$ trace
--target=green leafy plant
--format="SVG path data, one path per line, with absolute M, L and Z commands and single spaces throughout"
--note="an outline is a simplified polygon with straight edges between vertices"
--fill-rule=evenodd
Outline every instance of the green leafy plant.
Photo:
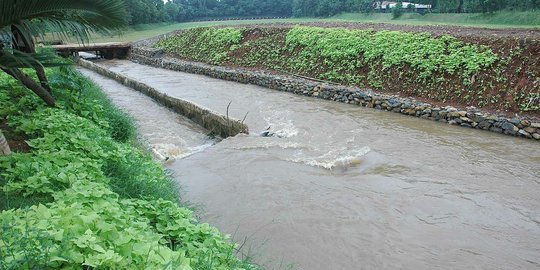
M 121 199 L 104 184 L 91 182 L 75 182 L 72 187 L 56 194 L 54 203 L 33 206 L 28 209 L 11 210 L 2 212 L 2 228 L 4 233 L 0 236 L 0 269 L 39 268 L 59 268 L 82 269 L 93 268 L 126 269 L 140 268 L 151 269 L 197 269 L 197 265 L 207 259 L 207 251 L 212 251 L 217 259 L 213 261 L 213 269 L 242 269 L 241 263 L 233 254 L 236 246 L 214 228 L 206 224 L 198 224 L 190 211 L 169 201 L 155 200 Z M 46 246 L 46 252 L 40 249 Z
M 195 60 L 209 59 L 209 63 L 218 64 L 222 63 L 228 59 L 228 54 L 235 45 L 239 44 L 242 37 L 241 29 L 235 28 L 201 28 L 196 31 L 184 32 L 159 42 L 156 45 L 157 48 L 161 48 L 169 52 L 172 52 L 178 55 L 183 55 L 188 54 Z M 178 44 L 190 44 L 189 48 L 178 46 Z
M 24 89 L 16 87 L 17 82 L 0 73 L 0 119 L 6 119 L 12 131 L 25 135 L 31 150 L 0 157 L 0 230 L 0 269 L 223 269 L 258 269 L 236 256 L 237 245 L 211 225 L 197 222 L 191 210 L 180 205 L 176 187 L 166 171 L 129 137 L 118 137 L 117 133 L 134 131 L 132 120 L 116 110 L 97 87 L 72 70 L 47 70 L 59 98 L 56 108 L 47 107 L 39 98 L 24 94 Z

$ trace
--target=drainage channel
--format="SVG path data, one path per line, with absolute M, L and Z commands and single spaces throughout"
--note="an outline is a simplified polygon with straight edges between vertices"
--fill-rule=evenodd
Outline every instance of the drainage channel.
M 540 153 L 537 142 L 453 126 L 365 108 L 299 96 L 258 87 L 140 65 L 129 61 L 114 60 L 99 62 L 101 66 L 151 86 L 168 95 L 187 100 L 238 119 L 246 118 L 251 134 L 229 137 L 212 147 L 169 164 L 185 190 L 185 199 L 205 206 L 201 217 L 227 233 L 234 234 L 238 241 L 248 238 L 244 253 L 250 247 L 258 254 L 259 261 L 272 269 L 283 262 L 292 263 L 298 269 L 456 269 L 475 268 L 498 269 L 530 269 L 539 267 L 540 233 Z M 143 122 L 152 130 L 156 119 Z M 191 136 L 178 131 L 177 136 L 183 138 Z M 198 145 L 206 139 L 200 134 Z M 162 118 L 159 113 L 151 117 Z M 256 136 L 262 133 L 270 137 Z

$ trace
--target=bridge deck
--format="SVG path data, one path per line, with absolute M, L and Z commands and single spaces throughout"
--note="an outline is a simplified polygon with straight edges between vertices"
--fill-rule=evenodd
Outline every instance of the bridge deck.
M 122 59 L 127 57 L 131 48 L 131 43 L 113 42 L 103 43 L 81 44 L 74 44 L 56 45 L 50 46 L 54 49 L 61 55 L 65 57 L 72 56 L 77 56 L 79 52 L 87 52 L 91 51 L 96 52 L 96 55 L 109 59 L 118 58 Z
M 56 45 L 50 46 L 54 49 L 58 51 L 84 51 L 88 50 L 89 51 L 107 49 L 127 49 L 131 48 L 131 44 L 130 43 L 118 42 L 110 42 L 108 43 L 103 43 L 81 44 L 72 44 Z

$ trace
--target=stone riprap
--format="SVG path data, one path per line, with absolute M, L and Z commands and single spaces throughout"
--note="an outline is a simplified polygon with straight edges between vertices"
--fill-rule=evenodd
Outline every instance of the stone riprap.
M 79 59 L 79 65 L 94 71 L 102 75 L 115 80 L 152 98 L 165 106 L 186 117 L 210 131 L 211 134 L 225 138 L 230 136 L 234 136 L 240 133 L 248 133 L 248 126 L 238 120 L 224 116 L 218 113 L 188 101 L 172 97 L 165 94 L 143 83 L 139 82 L 95 64 L 87 60 Z
M 540 121 L 536 122 L 525 117 L 518 117 L 510 118 L 500 115 L 484 112 L 477 108 L 469 107 L 465 110 L 447 106 L 437 106 L 410 98 L 376 93 L 370 90 L 325 83 L 289 75 L 274 74 L 269 72 L 237 68 L 214 66 L 206 64 L 187 61 L 166 56 L 162 50 L 154 48 L 142 47 L 133 47 L 129 59 L 138 63 L 172 70 L 204 75 L 220 79 L 261 86 L 281 91 L 367 107 L 384 110 L 465 127 L 479 129 L 526 138 L 540 140 Z

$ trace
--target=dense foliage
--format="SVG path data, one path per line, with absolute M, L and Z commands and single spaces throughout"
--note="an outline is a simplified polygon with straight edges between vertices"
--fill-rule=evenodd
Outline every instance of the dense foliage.
M 420 82 L 424 81 L 437 73 L 457 74 L 466 79 L 494 63 L 498 58 L 489 48 L 485 47 L 465 44 L 452 36 L 444 36 L 440 38 L 434 38 L 428 33 L 417 34 L 413 33 L 393 31 L 384 31 L 374 32 L 370 30 L 357 30 L 305 27 L 295 27 L 287 34 L 286 43 L 290 53 L 301 47 L 302 51 L 290 64 L 295 70 L 311 72 L 321 63 L 328 67 L 331 71 L 320 76 L 326 79 L 345 80 L 348 75 L 365 66 L 375 67 L 380 64 L 383 70 L 406 65 L 418 71 L 416 79 Z M 352 79 L 353 83 L 358 82 Z
M 72 70 L 48 71 L 55 94 L 59 99 L 57 108 L 48 108 L 37 97 L 26 94 L 24 89 L 5 75 L 0 75 L 0 120 L 7 121 L 11 134 L 15 133 L 25 137 L 32 151 L 26 152 L 15 151 L 12 155 L 0 157 L 0 210 L 4 210 L 0 215 L 0 269 L 227 269 L 254 269 L 254 267 L 238 259 L 235 255 L 236 245 L 232 243 L 214 227 L 196 222 L 191 211 L 179 206 L 176 187 L 161 166 L 149 155 L 135 146 L 134 128 L 130 118 L 112 106 L 98 88 Z
M 353 30 L 342 28 L 297 27 L 291 29 L 275 28 L 200 28 L 183 31 L 176 35 L 158 42 L 155 46 L 181 58 L 219 65 L 230 65 L 262 68 L 277 71 L 285 71 L 335 82 L 429 98 L 440 101 L 453 101 L 475 106 L 520 111 L 534 111 L 540 109 L 538 97 L 538 58 L 529 58 L 526 45 L 519 42 L 501 45 L 504 50 L 495 52 L 489 46 L 467 43 L 451 36 L 434 37 L 428 33 L 413 33 L 394 31 Z
M 420 83 L 436 73 L 459 74 L 465 81 L 482 69 L 490 66 L 497 60 L 497 56 L 487 47 L 465 44 L 452 36 L 444 36 L 440 38 L 434 38 L 428 33 L 417 34 L 394 31 L 350 30 L 341 28 L 293 27 L 285 36 L 285 45 L 249 50 L 253 53 L 239 59 L 233 59 L 228 56 L 238 51 L 245 51 L 257 43 L 260 39 L 242 41 L 242 32 L 247 29 L 233 28 L 202 28 L 198 30 L 186 31 L 173 37 L 160 41 L 156 46 L 176 55 L 199 61 L 207 61 L 213 64 L 221 64 L 229 60 L 235 61 L 239 64 L 250 66 L 261 64 L 275 69 L 284 68 L 304 73 L 319 73 L 322 67 L 328 71 L 318 75 L 323 79 L 356 83 L 362 83 L 361 74 L 355 75 L 356 71 L 365 67 L 369 68 L 368 74 L 374 73 L 378 68 L 387 69 L 406 65 L 418 71 L 416 80 Z M 272 58 L 279 58 L 274 67 L 268 61 Z
M 220 64 L 229 59 L 229 52 L 234 49 L 233 45 L 238 45 L 242 38 L 242 33 L 241 29 L 235 28 L 207 28 L 202 31 L 189 31 L 182 35 L 178 35 L 172 38 L 160 41 L 157 46 L 165 49 L 169 52 L 181 56 L 185 56 L 189 55 L 192 59 L 200 61 L 207 61 L 213 64 Z M 182 47 L 181 44 L 193 44 L 189 47 Z M 192 49 L 196 47 L 196 51 Z
M 311 16 L 323 17 L 335 15 L 342 12 L 372 12 L 374 7 L 374 1 L 370 0 L 293 0 L 292 9 L 294 17 L 313 17 Z

